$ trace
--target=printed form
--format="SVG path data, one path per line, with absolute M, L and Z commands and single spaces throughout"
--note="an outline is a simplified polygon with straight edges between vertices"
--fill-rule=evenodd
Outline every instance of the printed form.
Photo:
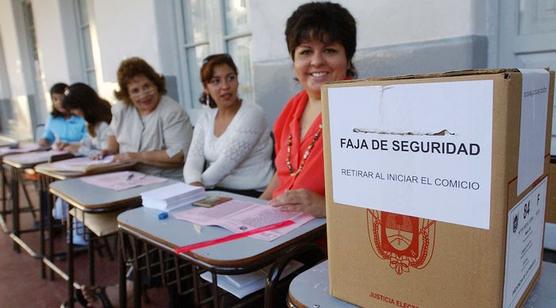
M 211 208 L 196 208 L 184 210 L 180 210 L 172 212 L 174 218 L 188 221 L 195 224 L 204 226 L 211 225 L 215 225 L 220 226 L 234 233 L 238 233 L 247 231 L 288 220 L 294 221 L 293 225 L 253 235 L 251 237 L 267 241 L 271 241 L 292 231 L 315 218 L 307 214 L 296 212 L 284 212 L 269 205 L 262 205 L 234 199 Z

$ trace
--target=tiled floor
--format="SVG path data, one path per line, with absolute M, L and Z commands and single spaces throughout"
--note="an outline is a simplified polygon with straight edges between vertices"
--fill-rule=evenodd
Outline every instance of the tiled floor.
M 14 251 L 12 239 L 0 230 L 0 308 L 23 307 L 42 307 L 47 308 L 58 307 L 67 300 L 67 282 L 56 275 L 53 281 L 41 278 L 41 262 L 23 251 L 19 254 Z M 110 261 L 106 255 L 102 259 L 97 253 L 95 262 L 97 285 L 112 285 L 117 283 L 118 278 L 116 261 Z M 86 251 L 77 255 L 75 259 L 75 278 L 78 283 L 85 284 L 88 280 Z M 166 291 L 162 289 L 149 291 L 149 296 L 152 300 L 151 304 L 144 304 L 143 307 L 167 307 Z M 25 233 L 22 238 L 34 251 L 39 252 L 39 232 Z M 30 213 L 21 214 L 22 228 L 30 228 L 34 222 Z M 56 251 L 64 251 L 66 246 L 63 240 L 64 236 L 60 234 L 56 238 Z M 67 267 L 65 261 L 55 261 L 64 271 Z M 12 216 L 8 214 L 7 219 L 8 228 L 12 226 Z M 35 196 L 37 192 L 31 191 L 31 196 Z M 81 306 L 76 303 L 76 307 Z M 34 200 L 35 204 L 39 204 Z

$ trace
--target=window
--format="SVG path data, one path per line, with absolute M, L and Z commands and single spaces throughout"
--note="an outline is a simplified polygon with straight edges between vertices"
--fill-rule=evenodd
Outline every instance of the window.
M 76 0 L 76 15 L 77 21 L 79 42 L 81 51 L 81 59 L 83 70 L 85 73 L 85 80 L 92 88 L 97 88 L 96 75 L 94 61 L 92 51 L 92 44 L 90 30 L 89 18 L 88 11 L 87 0 Z
M 253 87 L 250 51 L 251 37 L 248 12 L 248 0 L 181 0 L 177 3 L 179 8 L 178 17 L 181 26 L 178 32 L 180 36 L 180 60 L 182 64 L 183 88 L 186 94 L 183 96 L 185 108 L 190 112 L 199 107 L 198 99 L 202 92 L 202 87 L 199 76 L 200 67 L 203 59 L 210 54 L 219 53 L 229 53 L 238 67 L 240 84 L 239 95 L 247 101 L 252 101 L 253 95 Z
M 28 114 L 26 116 L 24 111 L 20 114 L 16 115 L 16 120 L 11 128 L 13 129 L 12 134 L 17 136 L 21 139 L 30 139 L 33 135 L 32 127 L 35 127 L 39 122 L 41 106 L 45 106 L 45 98 L 40 86 L 42 83 L 42 74 L 38 51 L 35 28 L 33 12 L 31 1 L 27 0 L 22 2 L 22 7 L 25 37 L 30 68 L 29 72 L 33 83 L 32 83 L 34 95 L 29 97 L 28 106 Z M 19 117 L 28 118 L 23 121 Z M 27 125 L 31 122 L 31 127 Z

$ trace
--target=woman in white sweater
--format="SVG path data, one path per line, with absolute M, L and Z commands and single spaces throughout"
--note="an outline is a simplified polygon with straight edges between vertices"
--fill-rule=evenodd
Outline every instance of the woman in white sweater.
M 193 137 L 184 168 L 184 178 L 186 183 L 204 186 L 208 189 L 223 190 L 256 197 L 264 190 L 272 177 L 274 171 L 271 158 L 273 145 L 271 137 L 271 133 L 262 110 L 259 106 L 241 100 L 238 96 L 238 89 L 237 68 L 231 57 L 227 54 L 216 54 L 208 57 L 204 60 L 200 73 L 204 91 L 200 101 L 210 107 L 199 117 L 194 130 Z

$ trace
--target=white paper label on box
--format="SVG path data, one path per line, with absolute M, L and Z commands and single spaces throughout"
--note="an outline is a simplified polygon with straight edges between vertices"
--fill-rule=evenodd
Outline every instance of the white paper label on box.
M 520 133 L 519 156 L 518 167 L 517 190 L 518 195 L 521 193 L 543 174 L 544 166 L 544 156 L 546 152 L 547 114 L 548 110 L 549 72 L 543 69 L 520 69 L 522 76 L 522 96 Z
M 490 216 L 493 89 L 493 80 L 468 81 L 332 88 L 328 89 L 333 196 L 336 203 L 391 212 L 480 228 L 488 229 Z
M 541 264 L 541 256 L 546 199 L 547 187 L 547 176 L 515 206 L 508 213 L 506 247 L 504 290 L 503 307 L 515 307 Z

